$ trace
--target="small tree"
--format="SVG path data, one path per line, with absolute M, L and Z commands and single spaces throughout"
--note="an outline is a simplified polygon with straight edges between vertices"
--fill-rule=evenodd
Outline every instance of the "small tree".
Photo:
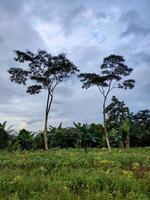
M 6 129 L 6 122 L 7 124 L 6 120 L 5 122 L 1 124 L 0 122 L 0 149 L 6 148 L 8 144 L 9 139 L 9 135 Z
M 105 109 L 105 111 L 108 117 L 107 119 L 107 123 L 110 128 L 115 128 L 121 125 L 124 120 L 128 117 L 129 117 L 130 113 L 129 108 L 125 105 L 124 101 L 120 101 L 116 96 L 113 96 L 111 100 L 111 102 Z
M 83 84 L 82 88 L 84 88 L 86 89 L 92 86 L 97 86 L 99 90 L 99 91 L 103 96 L 103 119 L 105 136 L 108 149 L 111 151 L 110 145 L 107 128 L 106 125 L 106 110 L 105 112 L 106 105 L 106 101 L 108 96 L 112 90 L 116 88 L 127 89 L 132 89 L 134 86 L 135 81 L 132 79 L 124 80 L 124 77 L 129 76 L 133 70 L 133 69 L 128 67 L 125 63 L 125 59 L 122 56 L 118 55 L 111 55 L 105 58 L 104 59 L 102 65 L 100 66 L 101 72 L 100 74 L 90 73 L 81 73 L 79 76 L 80 79 L 81 77 L 81 82 L 83 82 Z
M 47 134 L 48 118 L 51 107 L 52 104 L 54 91 L 58 84 L 65 80 L 69 78 L 71 74 L 75 74 L 78 70 L 76 66 L 68 59 L 66 58 L 65 54 L 60 54 L 57 56 L 53 56 L 46 51 L 40 50 L 39 49 L 37 53 L 36 54 L 32 52 L 27 50 L 28 51 L 24 52 L 17 50 L 16 52 L 15 50 L 16 56 L 15 60 L 18 62 L 22 63 L 26 62 L 27 63 L 27 67 L 23 69 L 21 68 L 10 68 L 8 71 L 10 75 L 10 80 L 15 83 L 20 84 L 26 85 L 28 81 L 28 83 L 26 92 L 31 94 L 31 95 L 35 94 L 39 94 L 42 90 L 46 90 L 47 92 L 47 98 L 45 114 L 44 133 L 44 138 L 45 150 L 48 150 L 48 139 Z
M 147 110 L 141 110 L 137 112 L 137 113 L 133 115 L 133 125 L 131 137 L 131 145 L 134 146 L 150 146 L 150 110 L 146 109 Z
M 132 114 L 131 112 L 130 114 L 129 108 L 125 105 L 124 101 L 120 101 L 114 96 L 113 96 L 110 104 L 106 107 L 105 111 L 108 117 L 106 121 L 107 127 L 111 132 L 112 133 L 113 133 L 115 137 L 116 135 L 115 140 L 119 143 L 117 144 L 125 147 L 129 147 L 129 143 L 130 131 L 125 131 L 128 130 L 122 127 L 128 127 L 127 126 L 127 122 L 129 126 L 129 120 L 128 122 L 129 118 L 131 122 Z M 126 123 L 126 126 L 125 125 Z M 128 145 L 125 145 L 126 144 Z
M 130 118 L 126 118 L 122 125 L 122 130 L 123 138 L 123 142 L 124 148 L 129 148 L 130 146 L 130 136 L 132 125 L 131 119 Z
M 20 145 L 21 149 L 24 150 L 29 150 L 33 149 L 34 135 L 33 133 L 25 129 L 21 129 L 23 130 L 20 130 L 17 136 L 17 140 Z
M 4 123 L 0 123 L 0 149 L 2 149 L 8 147 L 9 143 L 9 142 L 11 139 L 11 135 L 14 131 L 11 126 L 7 128 L 6 125 L 7 125 L 7 121 L 2 122 Z

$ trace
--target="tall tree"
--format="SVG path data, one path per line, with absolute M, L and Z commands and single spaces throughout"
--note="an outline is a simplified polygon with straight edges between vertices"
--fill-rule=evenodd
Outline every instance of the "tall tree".
M 81 73 L 79 76 L 79 77 L 83 83 L 82 89 L 83 88 L 85 88 L 86 89 L 92 86 L 97 86 L 100 93 L 102 94 L 103 98 L 103 106 L 102 104 L 103 110 L 103 120 L 105 136 L 108 149 L 111 151 L 111 149 L 108 135 L 108 131 L 106 125 L 106 110 L 105 112 L 106 105 L 106 101 L 108 96 L 112 90 L 116 88 L 125 89 L 132 89 L 134 86 L 135 81 L 132 79 L 123 79 L 126 77 L 130 75 L 133 70 L 133 69 L 128 67 L 125 63 L 125 60 L 123 56 L 117 55 L 111 55 L 105 58 L 104 59 L 102 65 L 100 66 L 100 70 L 101 70 L 100 74 L 90 73 Z
M 10 75 L 10 80 L 18 84 L 22 84 L 27 86 L 27 88 L 26 92 L 32 95 L 35 94 L 39 94 L 42 90 L 46 90 L 47 92 L 47 97 L 45 114 L 44 131 L 44 136 L 45 150 L 48 150 L 48 139 L 47 134 L 48 118 L 51 107 L 52 104 L 54 91 L 58 84 L 67 79 L 73 74 L 74 74 L 79 71 L 75 65 L 67 58 L 65 54 L 59 54 L 58 56 L 54 56 L 43 50 L 38 50 L 36 54 L 28 50 L 24 52 L 17 50 L 16 52 L 15 50 L 16 56 L 15 61 L 22 63 L 26 62 L 27 63 L 27 67 L 23 69 L 21 68 L 10 68 L 8 71 Z

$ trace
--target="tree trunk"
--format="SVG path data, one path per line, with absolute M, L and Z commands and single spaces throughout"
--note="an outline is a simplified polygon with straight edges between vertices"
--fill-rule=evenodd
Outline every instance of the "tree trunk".
M 48 141 L 47 128 L 48 120 L 48 116 L 46 112 L 45 116 L 45 120 L 44 131 L 43 130 L 44 135 L 44 139 L 45 151 L 48 151 Z
M 104 98 L 103 107 L 103 119 L 104 131 L 106 142 L 109 152 L 111 152 L 111 149 L 108 135 L 108 131 L 106 125 L 106 118 L 105 109 L 106 97 Z
M 125 149 L 126 148 L 129 148 L 130 146 L 130 138 L 127 134 L 124 144 Z
M 48 151 L 48 135 L 47 131 L 48 121 L 48 117 L 50 110 L 53 98 L 53 93 L 50 93 L 49 89 L 48 92 L 47 99 L 46 108 L 45 115 L 44 130 L 43 132 L 44 136 L 44 142 L 45 150 Z
M 108 133 L 105 122 L 104 125 L 104 130 L 106 142 L 107 146 L 109 151 L 111 152 L 110 142 L 109 141 Z
M 123 149 L 124 147 L 124 143 L 122 139 L 119 145 L 119 147 Z

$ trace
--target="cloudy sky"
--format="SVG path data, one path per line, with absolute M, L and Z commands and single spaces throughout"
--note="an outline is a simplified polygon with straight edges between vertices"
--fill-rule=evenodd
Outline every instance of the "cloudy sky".
M 132 76 L 136 81 L 135 89 L 128 91 L 117 90 L 112 93 L 125 102 L 133 112 L 143 109 L 150 109 L 150 14 L 150 0 L 83 0 L 0 0 L 0 122 L 7 121 L 9 125 L 13 125 L 18 129 L 25 127 L 32 130 L 38 130 L 43 128 L 43 124 L 45 104 L 45 93 L 41 93 L 33 96 L 26 94 L 24 87 L 10 82 L 7 69 L 17 66 L 13 59 L 15 55 L 12 51 L 18 49 L 23 51 L 27 49 L 36 52 L 37 49 L 44 49 L 53 54 L 57 54 L 61 52 L 67 53 L 67 55 L 82 72 L 98 72 L 100 64 L 102 63 L 103 58 L 111 54 L 119 54 L 124 56 L 128 65 L 134 69 Z M 49 120 L 52 125 L 57 125 L 62 121 L 64 126 L 71 126 L 73 121 L 82 123 L 101 122 L 102 117 L 101 105 L 102 99 L 96 87 L 88 90 L 83 90 L 78 79 L 73 79 L 62 84 L 58 87 L 55 94 L 55 98 Z

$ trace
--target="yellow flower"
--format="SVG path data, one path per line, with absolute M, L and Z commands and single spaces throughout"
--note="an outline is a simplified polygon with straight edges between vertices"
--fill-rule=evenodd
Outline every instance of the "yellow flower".
M 100 164 L 105 165 L 109 165 L 113 164 L 113 161 L 107 160 L 102 160 L 101 159 Z
M 132 167 L 134 170 L 138 170 L 140 166 L 140 164 L 136 162 L 134 162 L 133 164 L 132 162 Z
M 123 170 L 122 173 L 123 175 L 128 177 L 132 177 L 133 173 L 132 171 L 128 170 Z
M 16 176 L 11 183 L 13 184 L 18 183 L 22 180 L 22 177 L 20 176 Z
M 40 168 L 40 172 L 45 173 L 47 172 L 47 168 L 46 170 L 45 168 L 41 166 Z
M 67 191 L 68 190 L 67 186 L 65 186 L 63 187 L 64 191 Z
M 111 162 L 108 160 L 101 160 L 100 163 L 103 164 L 109 164 Z

